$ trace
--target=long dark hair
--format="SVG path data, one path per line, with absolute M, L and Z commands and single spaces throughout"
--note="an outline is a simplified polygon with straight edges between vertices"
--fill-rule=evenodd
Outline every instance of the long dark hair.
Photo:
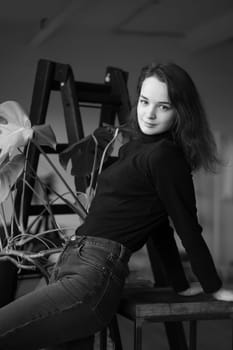
M 203 105 L 196 87 L 193 81 L 187 72 L 175 63 L 155 64 L 157 63 L 153 63 L 144 67 L 143 67 L 139 76 L 137 87 L 137 97 L 139 97 L 143 81 L 148 77 L 155 76 L 162 82 L 166 83 L 168 90 L 168 94 L 172 105 L 176 112 L 176 119 L 171 131 L 174 141 L 181 147 L 188 162 L 193 171 L 203 168 L 208 171 L 215 171 L 217 165 L 221 163 L 217 155 L 217 150 L 215 141 L 209 125 Z M 136 110 L 137 109 L 133 107 L 131 117 L 131 124 L 136 129 L 138 128 Z

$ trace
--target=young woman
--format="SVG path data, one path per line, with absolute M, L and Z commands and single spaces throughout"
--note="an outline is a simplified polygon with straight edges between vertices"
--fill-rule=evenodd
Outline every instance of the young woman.
M 196 87 L 188 74 L 180 67 L 172 63 L 166 64 L 152 64 L 142 69 L 138 84 L 138 100 L 136 109 L 132 115 L 131 126 L 134 133 L 134 139 L 121 147 L 118 160 L 103 171 L 99 178 L 97 191 L 84 224 L 77 229 L 76 233 L 66 245 L 56 265 L 51 278 L 50 284 L 23 297 L 0 309 L 0 349 L 37 349 L 47 346 L 62 349 L 72 348 L 73 341 L 80 350 L 89 345 L 85 339 L 107 325 L 116 311 L 128 271 L 127 264 L 131 254 L 141 248 L 150 236 L 161 249 L 164 262 L 170 272 L 177 266 L 177 270 L 173 272 L 173 279 L 177 291 L 184 295 L 191 295 L 198 292 L 187 284 L 179 270 L 179 264 L 171 258 L 177 259 L 177 255 L 168 253 L 173 237 L 168 218 L 172 220 L 174 226 L 189 257 L 193 270 L 205 292 L 210 293 L 218 299 L 233 301 L 233 293 L 223 288 L 208 248 L 202 236 L 202 229 L 198 221 L 192 176 L 192 172 L 202 167 L 210 171 L 218 162 L 214 141 Z M 78 347 L 76 339 L 81 339 Z M 179 282 L 174 281 L 176 275 Z

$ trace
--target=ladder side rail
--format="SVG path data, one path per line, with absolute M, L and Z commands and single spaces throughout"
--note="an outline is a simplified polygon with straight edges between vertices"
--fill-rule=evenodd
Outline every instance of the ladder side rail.
M 123 124 L 126 122 L 131 109 L 131 105 L 128 90 L 127 84 L 128 78 L 128 73 L 120 69 L 113 67 L 109 66 L 106 71 L 105 80 L 105 84 L 111 87 L 111 96 L 118 96 L 119 102 L 121 102 L 117 105 L 108 106 L 103 104 L 100 117 L 100 125 L 103 125 L 103 123 L 107 123 L 114 126 L 116 117 L 117 115 L 118 117 L 119 124 Z
M 116 116 L 118 112 L 120 106 L 121 100 L 120 102 L 120 97 L 118 94 L 118 104 L 108 104 L 102 103 L 101 109 L 99 122 L 99 126 L 103 126 L 105 123 L 110 125 L 114 125 L 115 123 Z M 112 77 L 109 71 L 108 67 L 107 67 L 105 75 L 105 79 L 104 82 L 105 86 L 109 88 L 110 92 L 110 97 L 116 95 L 116 89 L 114 89 L 112 78 Z
M 131 105 L 129 93 L 127 83 L 128 85 L 128 72 L 122 70 L 117 68 L 112 67 L 108 67 L 108 71 L 111 77 L 111 79 L 113 90 L 114 93 L 119 95 L 121 103 L 119 107 L 118 114 L 119 125 L 126 123 L 128 119 L 131 109 Z
M 84 137 L 84 133 L 81 115 L 79 107 L 78 93 L 76 89 L 75 82 L 72 70 L 69 65 L 58 65 L 56 71 L 59 70 L 60 89 L 62 100 L 64 112 L 65 121 L 67 133 L 68 143 L 72 144 L 76 142 Z M 56 74 L 56 80 L 58 75 Z
M 62 70 L 60 66 L 60 71 L 59 78 L 61 82 L 60 85 L 60 89 L 64 111 L 64 115 L 67 133 L 68 143 L 70 145 L 75 143 L 84 137 L 84 131 L 81 114 L 79 106 L 79 91 L 77 88 L 72 70 L 70 66 L 66 66 Z M 74 182 L 76 191 L 85 191 L 88 185 L 87 179 L 82 177 L 74 176 Z M 71 158 L 71 162 L 73 165 L 73 161 Z
M 30 120 L 33 125 L 43 124 L 45 121 L 49 100 L 51 88 L 54 72 L 54 66 L 53 62 L 45 60 L 39 60 L 35 77 L 35 83 L 34 83 L 32 99 L 29 116 Z M 27 213 L 31 202 L 33 193 L 27 185 L 25 188 L 25 195 L 22 203 L 24 212 L 23 222 L 24 228 L 27 225 L 28 217 Z M 28 154 L 28 159 L 31 167 L 36 171 L 38 166 L 39 158 L 39 152 L 34 145 L 30 144 Z M 16 217 L 19 218 L 21 207 L 21 197 L 23 186 L 21 182 L 17 190 L 15 201 L 15 209 Z M 26 178 L 32 187 L 34 187 L 35 181 L 30 175 L 30 170 L 26 171 Z M 17 235 L 17 229 L 15 226 L 16 233 Z

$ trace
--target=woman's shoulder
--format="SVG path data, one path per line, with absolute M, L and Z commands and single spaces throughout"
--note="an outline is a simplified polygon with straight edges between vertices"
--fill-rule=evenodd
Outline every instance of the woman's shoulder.
M 165 139 L 164 139 L 152 144 L 150 144 L 150 148 L 148 150 L 148 155 L 153 159 L 157 159 L 155 160 L 161 161 L 175 157 L 183 157 L 183 152 L 182 152 L 180 147 L 173 142 L 173 140 Z
M 184 156 L 181 149 L 173 140 L 168 138 L 163 138 L 165 139 L 158 140 L 154 142 L 150 142 L 144 143 L 139 140 L 131 141 L 122 146 L 119 151 L 119 155 L 121 156 L 129 154 L 145 159 L 150 162 L 158 164 L 158 163 L 162 164 L 163 162 L 167 163 L 168 162 L 175 162 L 179 159 L 184 161 Z
M 171 140 L 162 140 L 153 145 L 148 153 L 149 167 L 153 168 L 162 173 L 165 171 L 166 173 L 168 172 L 172 173 L 176 172 L 180 173 L 182 170 L 186 169 L 186 171 L 190 172 L 190 169 L 183 152 L 181 148 Z

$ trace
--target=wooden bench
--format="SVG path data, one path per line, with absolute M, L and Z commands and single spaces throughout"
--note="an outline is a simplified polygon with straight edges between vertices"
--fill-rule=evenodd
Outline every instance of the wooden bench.
M 197 346 L 197 321 L 202 320 L 211 320 L 232 319 L 233 311 L 233 302 L 218 301 L 209 295 L 203 294 L 191 297 L 185 297 L 177 295 L 171 288 L 129 288 L 131 287 L 125 289 L 121 302 L 119 310 L 119 314 L 134 322 L 134 350 L 142 350 L 142 328 L 145 323 L 150 322 L 162 322 L 189 321 L 189 350 L 196 350 Z M 233 341 L 230 348 L 233 349 Z

